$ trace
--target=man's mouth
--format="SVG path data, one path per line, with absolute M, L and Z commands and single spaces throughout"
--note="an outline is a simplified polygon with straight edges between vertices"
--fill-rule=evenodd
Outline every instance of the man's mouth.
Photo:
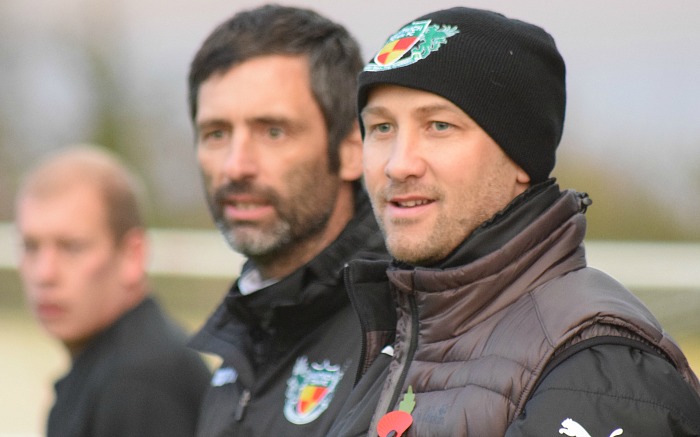
M 275 212 L 271 203 L 267 199 L 245 195 L 237 195 L 222 199 L 221 205 L 223 215 L 229 220 L 244 222 L 251 222 L 265 219 Z
M 409 208 L 426 205 L 432 202 L 431 200 L 424 199 L 421 199 L 417 200 L 394 201 L 390 201 L 394 205 L 401 208 Z
M 65 310 L 62 306 L 54 303 L 40 303 L 36 305 L 36 311 L 39 316 L 42 320 L 49 320 L 58 318 L 64 314 Z
M 232 206 L 237 209 L 243 211 L 247 211 L 259 208 L 265 205 L 264 203 L 260 202 L 237 202 L 233 201 L 235 202 L 228 202 L 225 204 Z

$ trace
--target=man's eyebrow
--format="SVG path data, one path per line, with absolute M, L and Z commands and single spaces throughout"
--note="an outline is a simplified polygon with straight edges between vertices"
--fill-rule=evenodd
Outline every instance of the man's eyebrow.
M 260 127 L 279 126 L 291 132 L 301 131 L 306 128 L 307 124 L 305 120 L 295 120 L 283 115 L 279 116 L 275 115 L 261 115 L 251 117 L 244 120 L 245 125 L 252 127 Z M 206 118 L 195 122 L 195 128 L 197 133 L 207 130 L 216 130 L 220 129 L 227 130 L 233 130 L 234 126 L 232 122 L 224 118 Z
M 222 119 L 214 118 L 216 119 L 206 119 L 196 122 L 196 127 L 198 131 L 208 128 L 230 128 L 231 124 L 228 120 Z
M 460 109 L 452 105 L 441 103 L 438 103 L 419 107 L 414 109 L 414 112 L 419 115 L 428 115 L 433 114 L 439 112 L 446 111 L 458 114 L 462 112 Z
M 425 116 L 439 112 L 446 111 L 458 114 L 462 112 L 460 109 L 452 105 L 441 103 L 432 104 L 423 106 L 413 109 L 413 114 L 420 116 Z M 361 112 L 361 116 L 369 115 L 384 116 L 388 115 L 389 111 L 385 108 L 381 106 L 366 106 Z
M 388 115 L 388 110 L 383 107 L 379 106 L 365 106 L 362 110 L 360 114 L 360 116 L 371 115 L 380 116 L 384 116 Z
M 277 125 L 290 126 L 297 124 L 288 118 L 283 116 L 257 116 L 259 117 L 254 117 L 246 121 L 250 124 Z

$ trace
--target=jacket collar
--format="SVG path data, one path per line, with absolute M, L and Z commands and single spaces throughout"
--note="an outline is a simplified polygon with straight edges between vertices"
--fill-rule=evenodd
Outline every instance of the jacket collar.
M 537 263 L 537 256 L 549 251 L 552 247 L 566 245 L 570 247 L 559 249 L 566 254 L 572 252 L 582 243 L 585 232 L 584 201 L 588 195 L 569 191 L 561 193 L 556 184 L 549 184 L 543 187 L 535 186 L 517 198 L 502 211 L 472 234 L 445 260 L 435 266 L 427 267 L 416 267 L 394 264 L 389 270 L 389 276 L 398 283 L 412 282 L 421 278 L 422 285 L 412 284 L 410 288 L 416 287 L 425 291 L 450 289 L 451 277 L 458 275 L 460 284 L 469 283 L 497 274 L 502 277 L 505 269 L 515 268 L 512 274 L 528 267 L 528 263 Z M 571 235 L 564 239 L 565 233 Z M 504 281 L 508 278 L 497 278 Z
M 531 187 L 508 204 L 505 209 L 494 215 L 491 219 L 484 223 L 472 232 L 450 255 L 433 267 L 441 269 L 451 268 L 466 265 L 489 254 L 502 247 L 520 233 L 556 201 L 560 195 L 560 191 L 553 178 Z
M 417 268 L 412 270 L 391 269 L 387 272 L 396 303 L 402 313 L 409 311 L 411 298 L 415 299 L 422 323 L 421 336 L 423 343 L 439 342 L 460 335 L 490 317 L 500 312 L 531 291 L 553 278 L 562 276 L 569 272 L 585 267 L 585 256 L 582 243 L 585 232 L 585 220 L 580 211 L 580 196 L 573 192 L 566 192 L 524 229 L 499 248 L 461 267 L 442 269 Z
M 337 289 L 342 282 L 342 268 L 346 262 L 359 256 L 358 252 L 364 249 L 368 252 L 360 256 L 375 257 L 377 252 L 384 252 L 384 243 L 371 211 L 371 207 L 368 197 L 359 186 L 355 193 L 355 214 L 338 238 L 308 263 L 274 284 L 248 295 L 242 295 L 238 289 L 238 282 L 234 284 L 225 299 L 225 305 L 232 314 L 244 321 L 254 324 L 267 331 L 285 330 L 291 332 L 302 332 L 305 319 L 313 326 L 349 303 L 347 295 Z M 244 269 L 254 267 L 250 261 Z

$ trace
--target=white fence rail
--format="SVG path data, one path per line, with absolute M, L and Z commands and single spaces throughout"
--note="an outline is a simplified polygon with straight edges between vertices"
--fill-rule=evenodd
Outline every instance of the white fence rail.
M 696 289 L 700 292 L 700 243 L 654 242 L 586 241 L 586 248 L 589 265 L 605 271 L 630 288 L 669 288 Z M 150 272 L 156 275 L 174 275 L 230 278 L 237 274 L 243 261 L 240 255 L 230 250 L 216 230 L 151 229 L 150 234 L 152 245 Z M 18 240 L 12 224 L 0 223 L 0 268 L 16 268 Z

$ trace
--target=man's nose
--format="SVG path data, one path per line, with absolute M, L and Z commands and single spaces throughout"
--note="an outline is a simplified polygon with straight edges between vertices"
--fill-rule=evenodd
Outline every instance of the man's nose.
M 248 133 L 243 132 L 234 134 L 224 163 L 224 171 L 229 180 L 237 181 L 249 179 L 253 177 L 257 174 L 258 170 L 256 148 L 254 142 Z
M 396 136 L 395 140 L 391 148 L 390 155 L 385 167 L 385 175 L 392 180 L 402 181 L 412 177 L 420 178 L 426 172 L 426 164 L 421 147 L 421 140 L 417 134 L 409 132 L 402 132 Z

